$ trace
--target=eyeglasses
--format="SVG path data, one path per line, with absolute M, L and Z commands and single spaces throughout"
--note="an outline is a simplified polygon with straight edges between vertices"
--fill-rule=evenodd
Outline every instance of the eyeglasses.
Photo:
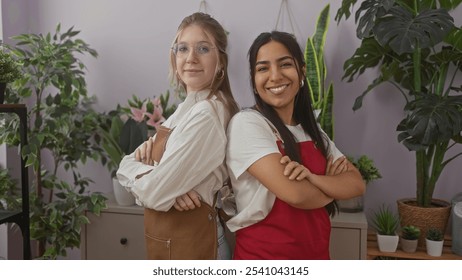
M 174 54 L 178 57 L 185 57 L 189 55 L 191 49 L 193 49 L 196 55 L 203 56 L 208 55 L 212 49 L 216 49 L 216 47 L 215 47 L 209 43 L 205 42 L 201 42 L 201 43 L 196 44 L 192 47 L 189 45 L 185 43 L 177 43 L 173 45 L 172 49 Z

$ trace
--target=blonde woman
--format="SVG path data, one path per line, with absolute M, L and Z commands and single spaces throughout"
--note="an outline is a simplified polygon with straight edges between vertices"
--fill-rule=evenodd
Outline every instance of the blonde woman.
M 124 157 L 117 172 L 118 180 L 137 198 L 137 203 L 145 208 L 145 233 L 148 257 L 150 259 L 231 259 L 230 251 L 223 234 L 223 228 L 216 215 L 217 193 L 223 186 L 228 178 L 225 157 L 227 140 L 226 131 L 229 120 L 238 110 L 238 106 L 233 97 L 230 87 L 227 70 L 228 58 L 226 53 L 227 43 L 227 36 L 222 26 L 208 14 L 195 13 L 183 19 L 179 27 L 170 53 L 171 63 L 171 76 L 174 83 L 183 88 L 186 93 L 186 98 L 163 124 L 169 134 L 162 149 L 160 160 L 155 158 L 157 153 L 156 138 L 160 138 L 160 131 L 131 154 Z M 198 228 L 197 224 L 206 223 L 211 220 L 213 227 L 208 224 Z M 211 245 L 215 252 L 209 253 Z

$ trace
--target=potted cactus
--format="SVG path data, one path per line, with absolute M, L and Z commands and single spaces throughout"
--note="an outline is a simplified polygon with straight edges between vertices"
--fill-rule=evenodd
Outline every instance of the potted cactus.
M 401 232 L 400 239 L 401 249 L 405 252 L 409 253 L 413 253 L 416 251 L 418 243 L 418 238 L 420 237 L 421 233 L 420 229 L 418 227 L 411 225 L 406 226 L 402 227 Z

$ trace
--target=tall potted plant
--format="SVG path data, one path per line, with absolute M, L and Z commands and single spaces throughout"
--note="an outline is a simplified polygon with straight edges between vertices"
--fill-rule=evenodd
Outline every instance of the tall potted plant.
M 74 37 L 80 33 L 72 28 L 63 33 L 58 23 L 55 34 L 24 34 L 13 37 L 17 45 L 10 48 L 17 57 L 22 66 L 23 77 L 12 83 L 10 98 L 16 102 L 29 104 L 28 121 L 28 145 L 21 148 L 23 156 L 27 156 L 27 165 L 32 167 L 34 189 L 31 193 L 30 211 L 31 237 L 39 242 L 36 257 L 50 259 L 65 256 L 67 248 L 79 247 L 81 226 L 89 221 L 83 212 L 87 209 L 97 215 L 104 206 L 106 198 L 101 193 L 90 193 L 87 188 L 92 179 L 83 176 L 79 171 L 79 164 L 91 159 L 98 160 L 102 150 L 94 137 L 99 121 L 100 115 L 92 109 L 93 99 L 87 95 L 85 76 L 85 66 L 78 56 L 88 54 L 96 58 L 97 53 L 82 40 Z M 0 142 L 15 146 L 19 145 L 18 129 L 20 121 L 16 118 L 7 119 L 0 127 Z M 57 172 L 61 170 L 72 172 L 73 182 L 68 182 L 59 178 Z M 44 155 L 48 155 L 52 162 L 45 162 Z
M 462 32 L 455 24 L 450 12 L 461 4 L 460 0 L 439 1 L 415 0 L 364 0 L 354 14 L 357 25 L 357 37 L 362 41 L 352 57 L 345 62 L 343 78 L 350 82 L 370 68 L 378 68 L 378 76 L 356 100 L 353 109 L 357 111 L 362 105 L 363 98 L 375 88 L 385 82 L 390 82 L 402 95 L 406 103 L 404 108 L 405 118 L 397 125 L 398 141 L 416 156 L 416 197 L 411 201 L 398 201 L 402 225 L 412 224 L 421 228 L 423 237 L 427 228 L 424 223 L 411 220 L 403 214 L 403 208 L 413 203 L 420 208 L 428 209 L 433 206 L 439 206 L 443 218 L 434 225 L 445 230 L 450 210 L 449 202 L 434 199 L 433 194 L 438 180 L 444 168 L 462 153 L 449 157 L 444 156 L 450 148 L 462 142 L 462 104 L 461 85 L 456 81 L 462 77 Z M 337 23 L 350 17 L 356 0 L 343 0 L 336 16 Z M 409 211 L 416 214 L 416 208 Z M 427 218 L 429 214 L 424 214 L 422 218 Z

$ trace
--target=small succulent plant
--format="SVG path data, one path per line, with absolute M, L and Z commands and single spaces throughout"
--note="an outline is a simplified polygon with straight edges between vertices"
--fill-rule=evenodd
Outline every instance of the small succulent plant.
M 426 237 L 428 240 L 437 241 L 442 241 L 443 239 L 443 233 L 440 229 L 434 228 L 430 228 L 427 232 Z
M 401 232 L 402 239 L 403 238 L 409 240 L 417 240 L 420 236 L 421 232 L 419 228 L 411 225 L 406 226 L 402 227 Z

